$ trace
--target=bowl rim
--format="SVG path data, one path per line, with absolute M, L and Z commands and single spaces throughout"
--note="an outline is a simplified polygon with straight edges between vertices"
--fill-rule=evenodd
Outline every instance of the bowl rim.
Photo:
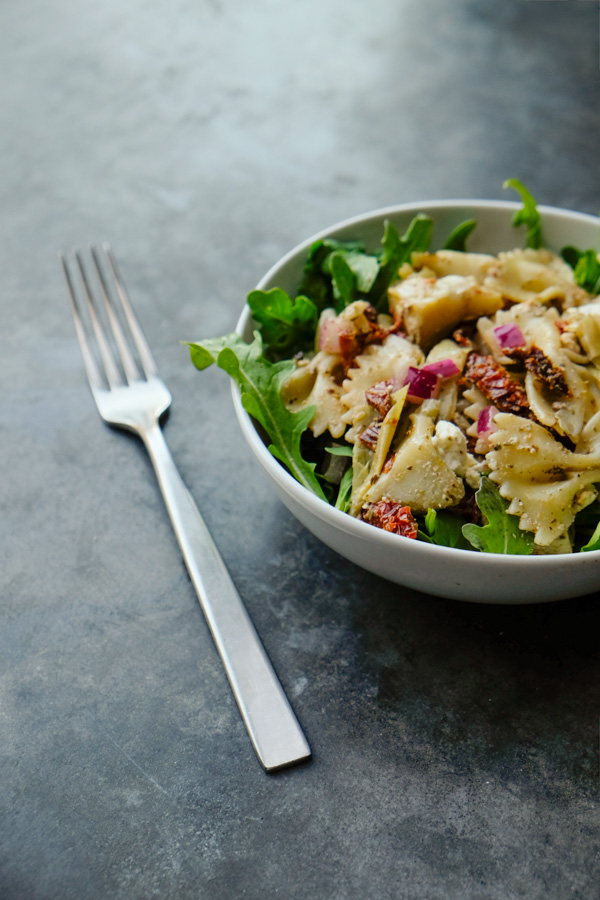
M 509 566 L 531 571 L 532 566 L 559 569 L 580 567 L 586 559 L 590 562 L 600 559 L 600 550 L 563 554 L 536 555 L 502 554 L 448 547 L 415 540 L 401 542 L 398 535 L 378 529 L 337 509 L 316 495 L 295 479 L 269 451 L 250 416 L 242 405 L 240 391 L 236 383 L 232 381 L 231 388 L 235 411 L 245 437 L 257 457 L 279 486 L 307 511 L 321 520 L 330 520 L 330 524 L 338 530 L 384 547 L 389 546 L 390 552 L 409 553 L 413 560 L 427 560 L 432 554 L 439 563 L 445 559 L 456 561 L 461 558 L 472 567 L 489 570 L 490 566 L 501 568 Z M 255 289 L 262 290 L 284 266 L 309 249 L 315 241 L 369 221 L 408 212 L 426 212 L 446 208 L 479 210 L 514 211 L 522 207 L 522 203 L 506 200 L 444 199 L 404 203 L 379 208 L 341 220 L 319 231 L 295 245 L 274 263 L 260 279 Z M 542 216 L 586 222 L 597 226 L 600 233 L 600 218 L 587 213 L 538 204 L 537 208 Z M 251 319 L 251 310 L 246 302 L 236 325 L 235 332 L 243 337 Z
M 338 231 L 373 220 L 381 219 L 387 216 L 410 212 L 426 212 L 438 209 L 468 209 L 477 210 L 516 211 L 523 207 L 519 201 L 470 199 L 455 199 L 429 200 L 421 202 L 410 202 L 382 207 L 348 217 L 320 230 L 296 244 L 274 263 L 261 278 L 254 289 L 261 290 L 263 285 L 269 281 L 272 275 L 300 253 L 308 250 L 313 243 Z M 571 218 L 575 221 L 584 221 L 600 229 L 600 217 L 587 213 L 547 205 L 537 204 L 537 209 L 541 216 L 553 218 Z

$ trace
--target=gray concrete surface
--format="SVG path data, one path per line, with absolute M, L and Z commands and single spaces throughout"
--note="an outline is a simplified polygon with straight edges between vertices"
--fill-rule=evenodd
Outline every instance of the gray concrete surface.
M 539 201 L 596 213 L 600 207 L 600 85 L 597 4 L 421 0 L 208 2 L 29 0 L 0 6 L 0 234 L 0 897 L 4 900 L 147 900 L 151 898 L 230 898 L 554 900 L 598 897 L 600 820 L 598 812 L 599 612 L 597 596 L 536 608 L 485 608 L 436 599 L 370 577 L 322 546 L 291 517 L 270 491 L 239 435 L 224 373 L 194 371 L 180 342 L 232 330 L 247 293 L 271 264 L 302 238 L 346 216 L 397 202 L 450 197 L 503 197 L 502 180 L 512 175 L 526 182 Z M 136 441 L 102 427 L 87 388 L 56 256 L 58 250 L 106 239 L 111 240 L 175 404 L 165 434 L 184 478 L 197 499 L 310 740 L 313 762 L 270 778 L 263 773 L 248 741 L 175 543 L 149 463 Z

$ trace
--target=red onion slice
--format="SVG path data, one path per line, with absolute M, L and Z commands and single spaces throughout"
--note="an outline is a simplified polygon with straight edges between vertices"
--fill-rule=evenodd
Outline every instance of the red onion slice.
M 433 373 L 443 379 L 445 379 L 453 377 L 460 373 L 460 369 L 452 359 L 447 358 L 438 361 L 426 364 L 421 369 Z
M 483 408 L 479 414 L 477 421 L 477 432 L 478 438 L 487 438 L 496 430 L 496 426 L 493 420 L 494 416 L 500 411 L 493 405 L 491 405 Z
M 518 325 L 511 323 L 493 327 L 493 332 L 502 350 L 512 349 L 526 346 L 526 342 L 522 332 Z
M 409 367 L 409 368 L 403 384 L 408 385 L 407 399 L 412 402 L 419 403 L 424 400 L 436 397 L 439 392 L 440 379 L 435 373 L 422 368 Z

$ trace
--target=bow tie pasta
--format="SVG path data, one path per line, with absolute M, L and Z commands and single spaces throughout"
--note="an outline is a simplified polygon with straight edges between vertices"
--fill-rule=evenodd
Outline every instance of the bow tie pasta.
M 595 234 L 594 219 L 545 213 L 522 183 L 511 177 L 503 185 L 517 190 L 523 206 L 509 208 L 481 209 L 483 227 L 494 241 L 504 243 L 510 224 L 519 230 L 527 246 L 495 253 L 466 251 L 466 244 L 478 223 L 473 217 L 456 222 L 461 205 L 475 211 L 479 204 L 443 204 L 436 217 L 417 211 L 402 235 L 394 222 L 403 220 L 408 208 L 390 210 L 379 244 L 373 238 L 379 215 L 360 217 L 314 239 L 305 254 L 293 252 L 265 277 L 270 285 L 276 272 L 297 279 L 293 296 L 278 286 L 251 291 L 247 299 L 255 337 L 250 343 L 237 333 L 190 345 L 193 363 L 201 370 L 215 362 L 237 382 L 244 410 L 252 416 L 269 451 L 304 488 L 342 512 L 394 534 L 462 550 L 515 554 L 557 554 L 600 549 L 600 226 Z M 572 223 L 572 240 L 587 239 L 596 246 L 584 250 L 568 244 L 557 254 L 543 245 L 546 234 L 554 241 Z M 431 250 L 432 240 L 452 222 L 442 249 Z
M 362 300 L 337 313 L 329 308 L 321 314 L 314 352 L 301 355 L 281 394 L 290 411 L 314 407 L 309 427 L 314 439 L 329 436 L 348 446 L 352 481 L 346 509 L 353 516 L 412 537 L 428 510 L 454 515 L 458 522 L 480 522 L 482 516 L 473 500 L 484 476 L 488 476 L 505 502 L 507 514 L 518 517 L 519 528 L 532 536 L 534 553 L 572 552 L 575 516 L 597 499 L 600 473 L 600 298 L 577 285 L 572 268 L 553 252 L 526 248 L 493 256 L 450 250 L 413 254 L 388 289 L 389 315 L 381 315 Z M 408 517 L 415 523 L 411 531 L 405 530 Z

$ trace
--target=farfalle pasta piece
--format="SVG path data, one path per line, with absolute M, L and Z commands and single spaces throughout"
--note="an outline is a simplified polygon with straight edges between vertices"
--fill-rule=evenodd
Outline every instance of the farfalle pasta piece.
M 547 381 L 534 371 L 528 371 L 524 383 L 530 408 L 534 415 L 541 423 L 576 442 L 585 422 L 598 408 L 595 396 L 588 391 L 587 380 L 582 378 L 581 369 L 572 361 L 561 340 L 561 333 L 558 326 L 559 314 L 553 307 L 547 308 L 528 301 L 497 313 L 493 321 L 494 326 L 513 323 L 520 328 L 529 351 L 542 354 L 540 367 L 553 372 L 557 389 L 549 389 Z M 486 325 L 482 322 L 482 329 L 485 334 Z
M 590 504 L 598 496 L 598 491 L 590 483 L 600 478 L 600 469 L 593 479 L 589 472 L 573 472 L 568 474 L 564 480 L 540 484 L 528 484 L 511 480 L 501 483 L 500 492 L 507 499 L 513 494 L 507 512 L 519 516 L 521 529 L 533 532 L 535 545 L 545 547 L 555 542 L 567 533 L 575 518 L 576 514 Z
M 600 458 L 600 411 L 599 411 L 587 421 L 581 434 L 575 449 L 578 455 L 584 454 L 586 458 Z
M 576 337 L 588 361 L 593 361 L 600 357 L 600 297 L 588 303 L 567 310 L 560 321 L 560 326 L 563 333 L 570 334 Z
M 497 263 L 489 268 L 483 283 L 486 288 L 500 292 L 504 297 L 516 302 L 533 301 L 546 304 L 553 300 L 560 300 L 564 308 L 580 305 L 589 299 L 588 293 L 576 284 L 572 268 L 558 256 L 548 250 L 528 248 L 499 253 Z
M 462 478 L 450 467 L 434 441 L 435 431 L 434 421 L 428 414 L 414 413 L 410 417 L 411 423 L 407 433 L 395 451 L 392 464 L 370 483 L 362 495 L 362 503 L 373 503 L 385 498 L 411 507 L 412 511 L 423 512 L 431 507 L 439 509 L 454 505 L 464 496 L 465 490 Z
M 569 532 L 565 532 L 549 544 L 543 546 L 539 544 L 534 544 L 533 553 L 535 555 L 550 555 L 570 553 L 573 552 L 573 544 Z
M 482 283 L 490 267 L 495 264 L 496 258 L 492 255 L 443 249 L 433 253 L 412 253 L 412 267 L 416 270 L 427 269 L 439 277 L 443 277 L 447 275 L 473 276 L 478 284 Z
M 472 385 L 464 390 L 462 396 L 463 400 L 462 413 L 476 423 L 481 412 L 485 407 L 490 405 L 489 401 L 482 392 Z
M 342 418 L 344 410 L 341 401 L 342 389 L 339 377 L 343 371 L 341 356 L 320 351 L 310 360 L 301 360 L 296 369 L 284 382 L 281 394 L 286 407 L 294 413 L 315 404 L 316 411 L 308 426 L 316 437 L 327 431 L 335 438 L 341 437 L 346 429 L 346 424 Z
M 490 478 L 498 484 L 500 494 L 510 502 L 507 512 L 519 516 L 521 529 L 534 533 L 536 545 L 548 546 L 566 534 L 578 512 L 594 500 L 598 493 L 594 484 L 600 480 L 600 442 L 589 452 L 572 452 L 557 442 L 546 429 L 534 421 L 510 414 L 498 413 L 494 420 L 497 428 L 493 436 L 494 449 L 487 454 L 486 461 L 490 467 Z
M 596 411 L 600 411 L 600 367 L 590 364 L 586 366 L 577 365 L 577 371 L 585 386 L 586 396 L 589 412 L 587 422 L 591 418 L 596 415 Z M 584 425 L 584 432 L 587 425 Z
M 483 393 L 473 386 L 463 390 L 461 405 L 462 406 L 461 413 L 468 420 L 472 421 L 464 423 L 463 427 L 464 433 L 475 440 L 474 451 L 478 454 L 483 454 L 489 450 L 489 444 L 487 439 L 487 435 L 483 437 L 479 435 L 479 418 L 484 409 L 493 406 Z
M 533 420 L 507 413 L 497 413 L 494 419 L 497 429 L 494 435 L 494 449 L 487 454 L 487 459 L 493 470 L 501 468 L 505 473 L 510 474 L 511 470 L 517 471 L 519 475 L 535 482 L 545 482 L 554 478 L 562 477 L 563 470 L 600 470 L 600 441 L 588 443 L 582 441 L 579 446 L 583 449 L 574 451 L 569 450 L 556 440 L 548 430 Z
M 348 442 L 353 443 L 361 432 L 376 416 L 365 395 L 367 390 L 377 383 L 387 381 L 395 382 L 399 388 L 402 384 L 410 366 L 419 366 L 424 360 L 423 354 L 419 348 L 399 335 L 391 334 L 380 344 L 370 344 L 364 352 L 355 358 L 353 367 L 348 370 L 347 377 L 343 382 L 340 396 L 341 400 L 341 419 L 344 424 L 351 426 L 345 437 Z

